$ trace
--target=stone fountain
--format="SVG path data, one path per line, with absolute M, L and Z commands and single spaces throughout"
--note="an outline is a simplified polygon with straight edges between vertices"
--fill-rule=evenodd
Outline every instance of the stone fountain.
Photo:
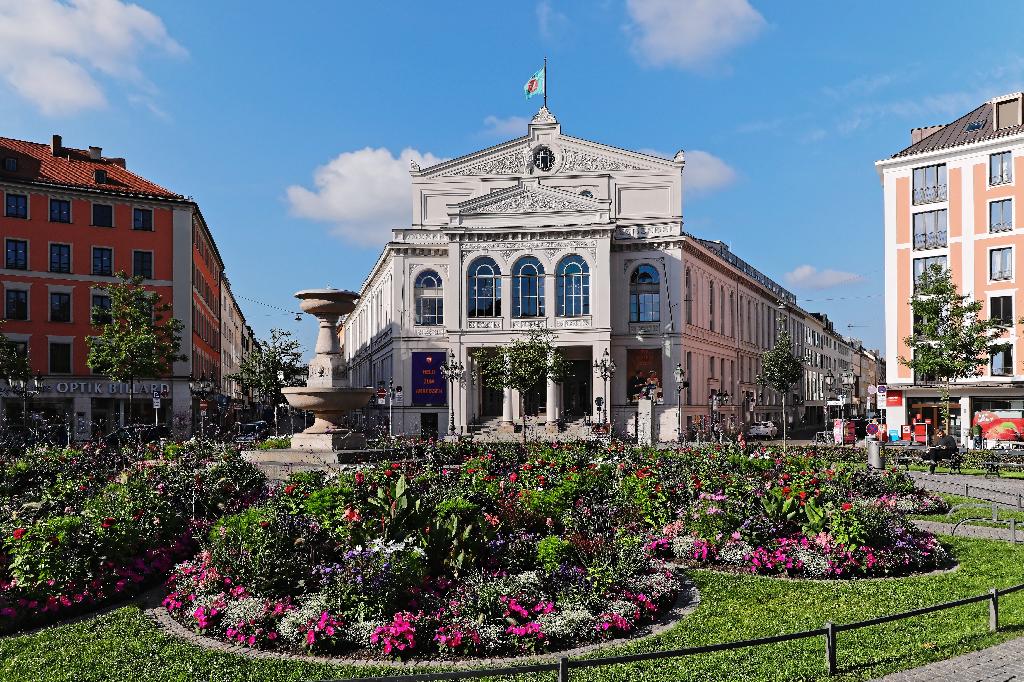
M 366 449 L 366 439 L 363 434 L 349 429 L 343 422 L 345 415 L 353 410 L 366 406 L 374 392 L 373 388 L 357 388 L 350 385 L 347 366 L 342 356 L 338 322 L 342 316 L 352 312 L 359 297 L 355 292 L 327 288 L 298 291 L 294 296 L 300 300 L 300 309 L 316 317 L 320 323 L 314 357 L 309 364 L 309 375 L 305 387 L 286 387 L 282 391 L 289 404 L 296 409 L 313 412 L 315 419 L 314 424 L 302 432 L 292 436 L 290 450 L 322 454 L 326 460 L 333 453 Z

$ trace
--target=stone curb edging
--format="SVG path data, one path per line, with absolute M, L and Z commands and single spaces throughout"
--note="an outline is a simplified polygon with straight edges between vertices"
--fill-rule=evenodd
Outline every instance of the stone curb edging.
M 632 637 L 625 637 L 542 655 L 477 659 L 452 659 L 393 661 L 308 655 L 264 650 L 242 646 L 199 634 L 189 629 L 173 618 L 162 604 L 162 597 L 156 589 L 143 595 L 142 611 L 165 633 L 209 650 L 257 658 L 308 662 L 341 666 L 389 666 L 409 672 L 435 670 L 439 668 L 450 669 L 476 669 L 492 666 L 525 665 L 536 663 L 557 662 L 558 658 L 578 656 L 600 650 L 637 642 L 663 633 L 676 626 L 679 620 L 696 610 L 700 603 L 699 591 L 691 581 L 686 580 L 674 605 L 655 622 L 635 631 Z

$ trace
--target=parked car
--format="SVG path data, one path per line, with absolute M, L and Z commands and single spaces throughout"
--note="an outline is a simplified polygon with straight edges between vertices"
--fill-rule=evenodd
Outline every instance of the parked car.
M 258 421 L 247 423 L 241 423 L 237 425 L 237 432 L 234 438 L 234 443 L 242 448 L 253 448 L 258 443 L 262 441 L 269 436 L 270 432 L 269 424 L 265 421 Z
M 118 448 L 127 445 L 132 445 L 152 443 L 170 438 L 170 432 L 168 426 L 163 424 L 134 424 L 119 427 L 103 438 L 103 442 L 110 448 Z
M 778 430 L 772 421 L 763 421 L 761 422 L 755 422 L 750 425 L 747 435 L 749 439 L 760 438 L 773 439 L 777 437 Z

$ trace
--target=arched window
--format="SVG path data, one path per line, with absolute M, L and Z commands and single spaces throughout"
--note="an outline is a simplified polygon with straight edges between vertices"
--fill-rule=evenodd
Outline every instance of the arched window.
M 692 292 L 691 283 L 690 270 L 688 267 L 685 272 L 685 299 L 686 321 L 687 324 L 692 324 Z
M 494 260 L 488 257 L 481 257 L 472 262 L 468 271 L 468 317 L 472 318 L 483 317 L 501 317 L 501 311 L 500 270 Z
M 577 255 L 570 255 L 562 259 L 557 266 L 557 285 L 556 289 L 557 309 L 557 315 L 565 317 L 576 317 L 590 314 L 589 301 L 589 267 L 584 259 Z
M 660 322 L 660 280 L 658 272 L 652 265 L 644 264 L 637 267 L 633 272 L 630 278 L 629 300 L 630 322 Z
M 443 287 L 441 278 L 435 270 L 425 270 L 416 277 L 414 284 L 415 318 L 415 324 L 421 326 L 434 326 L 443 325 L 444 321 L 443 310 Z
M 512 316 L 517 318 L 536 317 L 544 317 L 544 268 L 536 257 L 527 256 L 519 259 L 513 266 L 512 295 Z

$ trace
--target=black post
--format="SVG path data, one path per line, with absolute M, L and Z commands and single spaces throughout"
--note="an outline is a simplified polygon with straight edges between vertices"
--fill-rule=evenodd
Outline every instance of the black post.
M 450 436 L 454 434 L 455 430 L 454 413 L 454 377 L 449 377 L 449 396 L 448 396 L 450 408 L 450 420 L 448 430 Z
M 558 682 L 569 682 L 569 659 L 565 657 L 561 657 L 559 660 L 558 675 Z

